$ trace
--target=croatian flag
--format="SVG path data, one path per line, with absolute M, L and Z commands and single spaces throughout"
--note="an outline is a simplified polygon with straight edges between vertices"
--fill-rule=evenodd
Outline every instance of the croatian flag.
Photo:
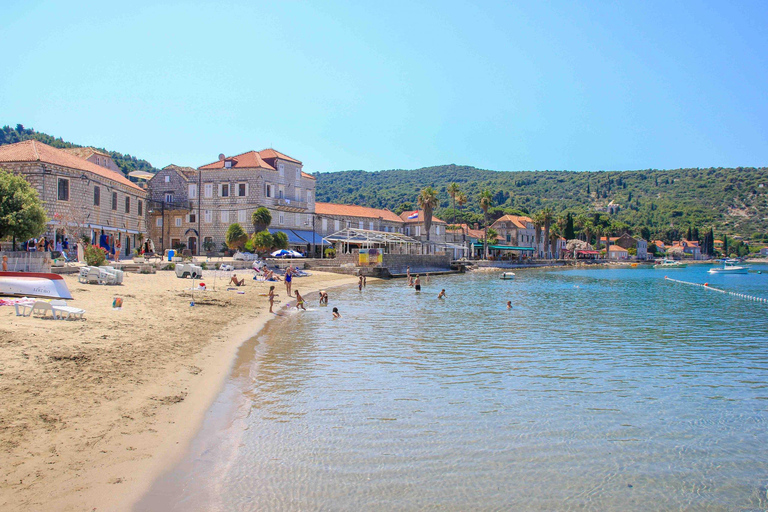
M 407 217 L 407 220 L 413 220 L 418 218 L 418 211 L 415 212 Z

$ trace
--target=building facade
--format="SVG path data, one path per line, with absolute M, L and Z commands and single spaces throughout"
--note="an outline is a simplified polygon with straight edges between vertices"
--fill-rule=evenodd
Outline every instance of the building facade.
M 66 237 L 72 242 L 84 236 L 88 237 L 92 243 L 100 243 L 105 235 L 112 241 L 119 242 L 122 255 L 129 256 L 146 232 L 146 191 L 118 172 L 113 171 L 109 165 L 102 166 L 69 153 L 34 140 L 30 140 L 0 147 L 0 166 L 21 175 L 35 187 L 49 217 L 48 227 L 44 236 L 61 240 Z

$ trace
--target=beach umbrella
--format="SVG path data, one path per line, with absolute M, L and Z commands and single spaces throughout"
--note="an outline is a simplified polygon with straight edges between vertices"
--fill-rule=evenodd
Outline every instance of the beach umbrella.
M 284 250 L 286 249 L 283 249 L 275 251 L 270 255 L 273 257 L 280 257 L 284 256 L 289 255 L 290 251 Z
M 287 251 L 289 256 L 292 257 L 303 257 L 303 255 L 296 251 L 290 250 L 288 251 Z

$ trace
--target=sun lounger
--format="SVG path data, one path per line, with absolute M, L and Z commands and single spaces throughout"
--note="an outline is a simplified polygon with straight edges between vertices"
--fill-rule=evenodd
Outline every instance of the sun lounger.
M 78 318 L 82 319 L 84 314 L 85 314 L 85 310 L 67 305 L 65 301 L 61 300 L 54 300 L 50 303 L 54 312 L 58 313 L 59 319 L 63 319 L 65 313 L 67 319 L 72 318 Z
M 124 276 L 124 271 L 116 269 L 110 266 L 101 266 L 100 269 L 115 277 L 115 284 L 122 284 Z
M 89 273 L 90 269 L 90 267 L 86 266 L 84 266 L 80 268 L 78 279 L 79 283 L 87 283 L 87 277 Z
M 93 284 L 116 284 L 116 276 L 108 272 L 97 267 L 89 267 L 89 270 L 86 276 L 86 283 Z
M 33 300 L 28 302 L 20 302 L 13 304 L 16 312 L 16 316 L 30 316 L 34 302 Z
M 49 311 L 55 320 L 58 314 L 55 312 L 51 303 L 43 301 L 37 301 L 31 306 L 30 316 L 34 316 L 35 312 L 43 317 L 46 317 Z

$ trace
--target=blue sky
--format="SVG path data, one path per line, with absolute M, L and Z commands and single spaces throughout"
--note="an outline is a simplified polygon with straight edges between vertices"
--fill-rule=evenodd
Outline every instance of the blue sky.
M 0 124 L 22 124 L 80 144 L 104 147 L 143 157 L 159 168 L 170 163 L 197 166 L 214 161 L 219 153 L 233 154 L 271 146 L 303 161 L 307 171 L 406 169 L 452 163 L 497 170 L 622 170 L 652 168 L 768 165 L 768 10 L 764 1 L 482 2 L 127 2 L 44 2 L 12 0 L 3 4 L 0 31 L 5 49 L 0 71 Z

